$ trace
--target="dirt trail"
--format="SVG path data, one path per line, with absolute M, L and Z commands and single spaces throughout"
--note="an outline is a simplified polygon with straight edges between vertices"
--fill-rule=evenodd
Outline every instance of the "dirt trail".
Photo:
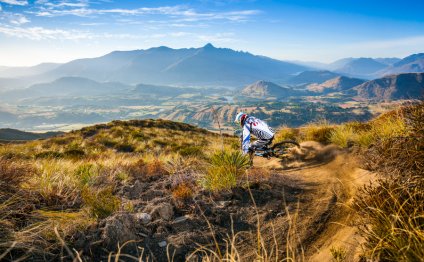
M 352 223 L 354 219 L 353 211 L 349 207 L 358 188 L 367 183 L 374 178 L 372 174 L 365 170 L 358 168 L 352 155 L 333 146 L 324 146 L 314 142 L 305 142 L 301 144 L 302 150 L 295 151 L 289 165 L 284 165 L 277 159 L 255 159 L 255 165 L 272 169 L 283 177 L 296 181 L 296 186 L 303 189 L 299 201 L 297 229 L 297 234 L 301 240 L 305 255 L 305 261 L 332 261 L 332 255 L 330 249 L 335 248 L 346 252 L 345 261 L 358 261 L 358 256 L 360 252 L 360 244 L 362 240 L 357 233 L 356 227 Z

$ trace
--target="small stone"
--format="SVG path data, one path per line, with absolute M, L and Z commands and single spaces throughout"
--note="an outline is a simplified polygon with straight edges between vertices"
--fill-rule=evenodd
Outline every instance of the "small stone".
M 104 227 L 102 230 L 101 237 L 104 242 L 110 248 L 116 248 L 117 244 L 122 244 L 130 240 L 136 240 L 137 236 L 134 234 L 135 230 L 133 216 L 128 213 L 124 212 L 122 213 L 118 213 L 112 216 L 105 219 L 104 222 Z
M 146 213 L 136 213 L 134 216 L 134 217 L 137 222 L 145 225 L 151 222 L 152 220 L 152 218 L 150 214 Z
M 163 203 L 154 209 L 154 214 L 158 214 L 160 218 L 164 219 L 165 220 L 171 220 L 174 215 L 174 212 L 173 207 L 171 204 L 167 203 Z
M 166 241 L 162 241 L 158 243 L 159 247 L 161 247 L 162 248 L 167 246 L 167 242 Z

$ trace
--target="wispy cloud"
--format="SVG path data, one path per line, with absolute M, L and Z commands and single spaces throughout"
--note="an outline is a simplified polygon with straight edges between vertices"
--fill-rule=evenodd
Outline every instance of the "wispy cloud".
M 136 34 L 118 33 L 120 34 L 108 33 L 94 33 L 90 31 L 82 30 L 72 30 L 56 29 L 52 29 L 41 27 L 30 27 L 8 26 L 0 26 L 0 34 L 6 35 L 11 37 L 15 37 L 24 39 L 35 40 L 70 40 L 77 41 L 82 40 L 105 39 L 131 39 L 135 40 L 140 39 L 149 39 L 154 38 L 154 39 L 174 37 L 174 38 L 183 37 L 191 35 L 191 33 L 185 32 L 158 33 L 149 35 L 147 34 L 142 35 Z
M 167 16 L 181 22 L 191 22 L 213 20 L 246 21 L 252 16 L 259 14 L 260 10 L 246 10 L 223 12 L 199 12 L 191 8 L 179 5 L 175 6 L 147 7 L 132 9 L 119 8 L 111 9 L 100 9 L 88 8 L 88 4 L 84 2 L 76 3 L 66 3 L 63 2 L 59 3 L 47 3 L 38 10 L 39 11 L 31 12 L 37 16 L 49 17 L 68 16 L 73 16 L 86 17 L 113 14 L 125 16 L 157 15 Z M 66 7 L 72 7 L 70 8 L 64 8 Z
M 22 25 L 30 22 L 30 21 L 27 17 L 23 15 L 18 13 L 7 12 L 4 12 L 0 13 L 0 22 L 7 24 L 20 25 Z
M 46 39 L 55 40 L 73 40 L 88 39 L 92 39 L 93 35 L 87 32 L 76 30 L 49 29 L 41 27 L 28 27 L 28 28 L 8 26 L 0 26 L 0 33 L 9 36 L 20 38 L 24 38 L 32 40 L 48 40 Z
M 13 5 L 17 5 L 22 6 L 28 5 L 28 1 L 24 0 L 0 0 L 1 4 L 2 3 Z

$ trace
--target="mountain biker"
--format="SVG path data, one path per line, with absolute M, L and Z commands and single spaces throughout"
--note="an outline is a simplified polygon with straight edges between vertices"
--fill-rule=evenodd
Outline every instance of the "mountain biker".
M 243 112 L 239 112 L 236 116 L 234 122 L 239 123 L 243 129 L 242 134 L 242 150 L 244 154 L 248 153 L 249 151 L 253 151 L 253 148 L 257 149 L 266 147 L 271 144 L 274 138 L 275 131 L 270 127 L 263 121 L 259 119 L 252 116 L 248 115 Z M 250 144 L 250 135 L 252 134 L 258 139 L 254 143 Z

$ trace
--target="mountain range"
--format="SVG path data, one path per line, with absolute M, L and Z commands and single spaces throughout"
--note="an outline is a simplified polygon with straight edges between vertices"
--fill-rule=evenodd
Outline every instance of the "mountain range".
M 79 59 L 63 64 L 46 63 L 31 67 L 18 68 L 0 67 L 0 91 L 4 100 L 8 97 L 15 98 L 74 95 L 96 95 L 111 94 L 131 89 L 139 91 L 142 85 L 151 93 L 157 91 L 158 94 L 172 93 L 172 87 L 178 86 L 188 88 L 197 87 L 229 87 L 236 90 L 256 82 L 250 89 L 259 91 L 252 96 L 262 96 L 267 93 L 269 89 L 276 90 L 280 93 L 294 94 L 292 90 L 286 89 L 276 89 L 270 83 L 298 89 L 308 89 L 315 92 L 319 89 L 330 91 L 336 85 L 332 83 L 323 83 L 337 77 L 346 77 L 334 81 L 341 83 L 335 90 L 345 90 L 345 85 L 350 86 L 359 82 L 355 79 L 373 80 L 389 75 L 404 73 L 415 73 L 424 72 L 424 53 L 414 54 L 403 59 L 395 58 L 346 58 L 338 60 L 330 64 L 314 63 L 315 66 L 283 61 L 226 48 L 216 48 L 211 43 L 199 48 L 190 48 L 174 49 L 163 46 L 144 50 L 122 51 L 115 51 L 100 57 Z M 326 71 L 315 67 L 327 67 Z M 20 91 L 9 91 L 12 89 L 24 89 Z M 175 94 L 186 91 L 178 89 Z M 258 79 L 264 81 L 256 83 Z M 350 85 L 345 84 L 350 81 Z
M 368 81 L 362 84 L 352 88 L 353 93 L 361 98 L 380 101 L 386 100 L 403 99 L 424 99 L 424 73 L 405 73 L 401 74 L 387 76 L 379 79 Z M 349 90 L 346 92 L 350 92 Z
M 402 74 L 392 75 L 377 79 L 368 81 L 361 79 L 353 78 L 342 76 L 337 76 L 326 81 L 320 84 L 315 83 L 308 85 L 305 90 L 297 90 L 283 87 L 271 82 L 263 81 L 258 81 L 243 88 L 240 93 L 244 96 L 252 98 L 264 99 L 275 98 L 286 98 L 296 96 L 305 96 L 324 95 L 337 92 L 341 92 L 346 95 L 356 98 L 366 99 L 380 101 L 384 101 L 400 99 L 422 99 L 424 96 L 424 73 L 406 73 Z
M 145 50 L 125 51 L 116 51 L 101 57 L 75 60 L 59 66 L 52 70 L 43 74 L 46 79 L 55 79 L 67 76 L 78 76 L 102 82 L 109 81 L 116 81 L 128 84 L 136 84 L 140 83 L 160 85 L 211 86 L 238 86 L 250 83 L 259 79 L 269 79 L 273 81 L 283 81 L 291 75 L 306 70 L 306 67 L 290 63 L 248 53 L 225 48 L 217 48 L 209 43 L 201 48 L 173 49 L 166 47 L 158 47 Z

